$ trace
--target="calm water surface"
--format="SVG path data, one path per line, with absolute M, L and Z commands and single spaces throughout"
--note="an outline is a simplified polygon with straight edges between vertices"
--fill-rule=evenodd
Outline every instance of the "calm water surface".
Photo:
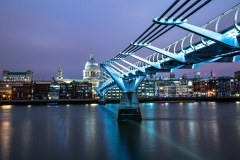
M 0 159 L 5 160 L 35 160 L 98 159 L 110 160 L 117 159 L 123 160 L 134 159 L 146 159 L 151 160 L 158 159 L 181 159 L 185 160 L 190 159 L 200 159 L 219 160 L 223 159 L 230 160 L 240 160 L 240 103 L 220 103 L 212 102 L 178 103 L 145 103 L 141 104 L 142 122 L 118 122 L 117 119 L 118 104 L 109 104 L 105 106 L 93 105 L 68 105 L 46 106 L 14 106 L 6 105 L 0 106 Z

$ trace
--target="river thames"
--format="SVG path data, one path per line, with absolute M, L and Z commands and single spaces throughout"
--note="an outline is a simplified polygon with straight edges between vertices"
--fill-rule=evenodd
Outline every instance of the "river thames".
M 188 102 L 184 103 L 174 102 L 156 102 L 154 103 L 140 103 L 143 121 L 139 122 L 131 121 L 117 122 L 117 115 L 119 104 L 109 104 L 102 106 L 96 104 L 39 106 L 35 105 L 22 106 L 12 105 L 2 105 L 0 109 L 0 160 L 54 160 L 67 159 L 71 160 L 78 159 L 99 159 L 110 160 L 117 159 L 121 160 L 144 159 L 154 160 L 165 159 L 171 159 L 186 160 L 190 159 L 209 160 L 240 160 L 240 102 L 223 103 L 217 102 Z

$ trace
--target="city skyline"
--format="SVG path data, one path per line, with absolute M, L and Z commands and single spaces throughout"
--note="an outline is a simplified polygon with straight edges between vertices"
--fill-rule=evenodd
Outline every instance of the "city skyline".
M 136 39 L 151 23 L 153 18 L 158 16 L 172 4 L 173 0 L 162 3 L 155 0 L 150 3 L 134 1 L 125 1 L 113 2 L 108 0 L 103 2 L 87 1 L 73 1 L 69 2 L 61 1 L 48 1 L 44 0 L 40 2 L 35 2 L 27 1 L 23 2 L 13 1 L 0 2 L 0 21 L 2 22 L 0 26 L 1 31 L 0 35 L 0 51 L 1 55 L 0 64 L 0 70 L 19 71 L 33 70 L 34 76 L 34 80 L 41 80 L 44 75 L 44 79 L 48 80 L 57 75 L 58 66 L 61 66 L 63 73 L 63 78 L 70 79 L 81 79 L 83 70 L 86 62 L 90 59 L 90 52 L 93 50 L 94 58 L 98 63 L 106 61 L 113 57 L 128 46 L 130 42 Z M 229 1 L 219 0 L 214 0 L 202 9 L 190 17 L 188 21 L 197 26 L 201 26 L 240 2 L 236 0 Z M 224 63 L 206 64 L 194 70 L 179 70 L 175 71 L 176 77 L 180 77 L 184 74 L 188 74 L 189 77 L 193 77 L 195 71 L 200 71 L 202 77 L 209 77 L 211 69 L 216 76 L 233 76 L 234 72 L 240 70 L 240 63 L 238 62 L 233 64 L 229 63 Z M 164 47 L 187 34 L 183 31 L 176 28 L 168 34 L 164 35 L 165 40 L 160 42 L 160 47 Z M 141 50 L 140 55 L 143 55 L 146 50 Z M 0 72 L 0 77 L 2 80 L 2 72 Z M 170 73 L 161 73 L 165 75 Z

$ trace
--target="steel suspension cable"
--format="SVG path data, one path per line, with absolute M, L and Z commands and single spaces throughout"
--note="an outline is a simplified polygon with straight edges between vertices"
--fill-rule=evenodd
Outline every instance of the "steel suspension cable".
M 189 0 L 187 0 L 177 8 L 167 19 L 168 19 L 178 12 L 180 9 L 188 3 L 191 1 Z M 158 34 L 164 29 L 168 26 L 166 26 L 162 28 L 157 32 L 149 38 L 142 43 L 146 43 L 151 39 Z M 193 6 L 197 4 L 198 3 L 196 0 L 196 2 L 189 6 L 188 9 Z M 184 14 L 186 10 L 185 9 L 182 13 L 181 12 L 179 17 L 183 14 Z M 157 19 L 162 19 L 160 17 Z M 154 40 L 156 39 L 155 37 Z M 151 42 L 153 41 L 152 39 Z M 161 33 L 160 35 L 162 35 Z M 158 35 L 157 37 L 159 37 Z
M 132 46 L 130 45 L 121 52 L 124 52 L 130 47 Z
M 154 22 L 153 24 L 144 31 L 134 42 L 135 44 L 147 31 L 148 33 L 148 30 L 152 28 L 155 24 Z
M 154 34 L 146 40 L 142 43 L 149 43 L 149 40 L 158 34 L 167 27 L 167 25 L 163 27 L 159 30 L 159 31 Z
M 157 26 L 149 33 L 138 42 L 141 42 L 146 38 L 149 36 L 161 26 L 162 25 L 159 25 Z
M 174 21 L 180 17 L 188 11 L 198 3 L 202 0 L 196 0 L 194 3 L 187 8 L 175 18 L 174 17 Z
M 144 31 L 134 42 L 135 43 L 145 34 L 156 24 L 154 23 Z M 176 5 L 180 0 L 176 0 L 166 11 L 159 17 L 162 17 Z M 159 27 L 158 25 L 157 29 Z
M 153 39 L 148 42 L 151 42 L 155 40 L 167 32 L 174 27 L 174 25 L 170 27 L 163 32 L 159 35 Z
M 210 2 L 212 0 L 208 0 L 201 5 L 191 12 L 186 16 L 181 20 L 184 20 L 196 12 Z
M 164 13 L 160 16 L 159 16 L 158 20 L 159 20 L 169 11 L 181 0 L 176 0 Z
M 134 46 L 134 48 L 133 48 L 128 52 L 133 52 L 135 50 L 139 48 L 139 46 Z
M 181 10 L 183 6 L 185 6 L 188 2 L 189 4 L 190 0 L 186 0 L 183 4 L 178 7 L 171 15 L 166 18 L 166 21 L 170 18 L 180 10 Z
M 149 41 L 149 43 L 155 40 L 168 31 L 174 27 L 174 25 L 172 26 L 168 29 L 162 33 L 161 34 L 160 32 L 167 27 L 168 26 L 166 26 L 161 29 L 156 33 L 149 38 L 143 43 L 145 43 Z M 179 13 L 181 14 L 177 16 L 178 18 L 185 13 L 186 13 L 187 9 L 189 9 L 194 6 L 201 1 L 199 0 L 196 1 L 181 13 Z M 190 1 L 188 0 L 186 0 L 183 4 L 176 9 L 169 17 L 170 17 L 176 13 L 185 5 Z M 192 12 L 190 13 L 192 14 L 194 13 L 208 3 L 210 2 L 207 2 L 206 4 L 206 2 L 200 6 Z M 155 35 L 157 35 L 157 34 L 160 33 L 158 36 Z M 156 36 L 157 37 L 153 38 L 154 36 Z M 150 40 L 152 38 L 154 39 Z M 190 17 L 190 14 L 189 15 Z

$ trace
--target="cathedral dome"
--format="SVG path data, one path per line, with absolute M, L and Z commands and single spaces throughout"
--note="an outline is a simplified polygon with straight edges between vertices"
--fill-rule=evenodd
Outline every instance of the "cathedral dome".
M 98 64 L 94 59 L 92 52 L 91 52 L 90 56 L 90 60 L 87 61 L 85 65 L 85 69 L 94 68 L 98 67 Z
M 91 59 L 87 61 L 85 65 L 85 69 L 86 68 L 94 66 L 98 67 L 98 63 L 93 59 Z
M 92 51 L 91 50 L 90 56 L 90 60 L 87 61 L 85 65 L 85 69 L 83 71 L 83 79 L 86 80 L 100 79 L 100 70 L 98 64 L 94 59 Z

